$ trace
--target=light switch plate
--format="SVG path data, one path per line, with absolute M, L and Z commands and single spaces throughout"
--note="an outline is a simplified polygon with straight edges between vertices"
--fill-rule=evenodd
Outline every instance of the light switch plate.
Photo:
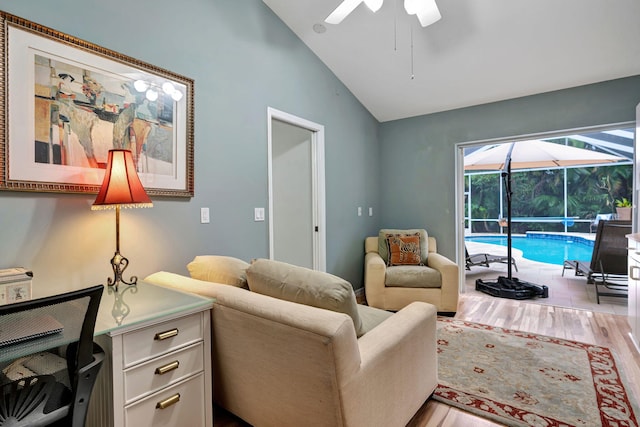
M 264 208 L 254 208 L 254 221 L 264 221 L 265 219 L 265 212 Z
M 201 207 L 200 214 L 200 221 L 202 224 L 209 223 L 210 223 L 210 212 L 208 207 Z

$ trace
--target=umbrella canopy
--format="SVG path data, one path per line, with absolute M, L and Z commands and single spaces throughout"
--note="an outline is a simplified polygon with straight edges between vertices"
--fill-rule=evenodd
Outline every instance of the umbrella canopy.
M 496 145 L 485 150 L 478 150 L 464 157 L 464 170 L 500 170 L 504 168 L 509 150 L 513 143 L 513 150 L 511 154 L 511 169 L 525 169 L 561 167 L 619 162 L 627 159 L 621 157 L 584 149 L 538 140 L 530 140 Z

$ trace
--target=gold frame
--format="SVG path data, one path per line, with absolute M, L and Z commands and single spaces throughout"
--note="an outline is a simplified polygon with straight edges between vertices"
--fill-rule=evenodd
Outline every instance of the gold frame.
M 149 195 L 176 197 L 194 197 L 194 83 L 192 79 L 89 42 L 2 11 L 0 11 L 0 54 L 3 58 L 0 62 L 0 190 L 40 192 L 71 193 L 97 193 L 102 179 L 90 184 L 74 182 L 23 179 L 13 179 L 10 175 L 10 158 L 12 145 L 10 139 L 10 115 L 19 116 L 21 111 L 9 111 L 10 103 L 9 89 L 12 77 L 9 73 L 9 64 L 10 56 L 9 47 L 10 27 L 44 38 L 43 45 L 50 40 L 60 44 L 59 48 L 68 51 L 70 55 L 87 55 L 107 64 L 113 64 L 114 69 L 124 66 L 160 79 L 170 80 L 184 86 L 185 91 L 183 102 L 177 102 L 173 118 L 175 123 L 174 153 L 179 147 L 180 156 L 173 156 L 171 166 L 181 172 L 176 174 L 176 186 L 162 186 L 148 185 L 142 180 Z

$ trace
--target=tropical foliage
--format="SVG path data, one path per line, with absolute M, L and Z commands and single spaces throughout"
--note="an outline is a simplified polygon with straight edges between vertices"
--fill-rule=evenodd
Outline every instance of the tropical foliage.
M 622 165 L 566 169 L 566 212 L 565 210 L 564 169 L 517 171 L 512 172 L 512 218 L 548 217 L 575 218 L 575 222 L 567 230 L 575 232 L 588 232 L 590 221 L 599 213 L 615 213 L 616 201 L 625 199 L 630 200 L 632 192 L 632 164 Z M 507 216 L 506 205 L 506 195 L 503 194 L 502 211 L 500 200 L 500 172 L 469 174 L 465 176 L 466 189 L 471 205 L 472 232 L 499 232 L 498 218 Z M 513 233 L 524 233 L 528 231 L 564 231 L 564 224 L 560 222 L 523 222 L 519 220 L 512 223 Z

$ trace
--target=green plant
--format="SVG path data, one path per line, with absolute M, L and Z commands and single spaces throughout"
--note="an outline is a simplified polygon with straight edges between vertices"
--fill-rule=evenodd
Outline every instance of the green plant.
M 626 198 L 623 197 L 623 198 L 615 200 L 616 207 L 631 207 L 632 205 L 630 200 Z

